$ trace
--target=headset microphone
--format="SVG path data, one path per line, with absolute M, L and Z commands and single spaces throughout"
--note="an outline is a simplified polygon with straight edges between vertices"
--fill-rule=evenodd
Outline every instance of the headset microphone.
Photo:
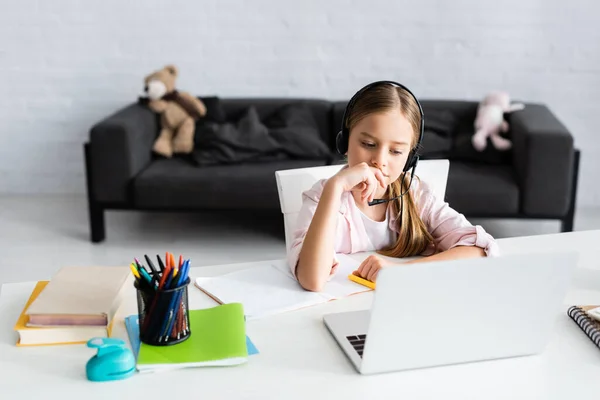
M 399 198 L 402 198 L 408 191 L 412 183 L 412 180 L 414 176 L 414 172 L 416 167 L 416 164 L 414 164 L 411 173 L 411 178 L 410 182 L 406 191 L 402 191 L 402 187 L 403 185 L 406 172 L 407 171 L 403 172 L 401 179 L 401 191 L 400 189 L 401 194 L 397 196 L 387 199 L 375 199 L 372 201 L 368 202 L 368 205 L 371 206 L 381 204 L 395 200 Z
M 372 206 L 385 203 L 399 198 L 403 196 L 404 194 L 388 199 L 375 199 L 372 201 L 368 202 L 368 206 Z

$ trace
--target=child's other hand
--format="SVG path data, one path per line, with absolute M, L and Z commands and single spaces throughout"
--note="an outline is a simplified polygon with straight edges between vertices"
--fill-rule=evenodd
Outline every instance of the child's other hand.
M 353 274 L 370 281 L 375 282 L 379 271 L 384 267 L 393 264 L 393 263 L 375 255 L 369 255 L 361 264 L 357 270 L 353 272 Z

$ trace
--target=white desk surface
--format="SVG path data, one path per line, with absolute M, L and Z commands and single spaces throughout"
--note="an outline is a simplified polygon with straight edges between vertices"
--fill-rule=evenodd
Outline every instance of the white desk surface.
M 589 398 L 600 391 L 600 351 L 565 314 L 558 315 L 554 334 L 545 352 L 540 355 L 367 376 L 359 375 L 323 325 L 321 317 L 324 313 L 369 308 L 373 293 L 364 293 L 318 306 L 247 322 L 247 332 L 261 354 L 250 356 L 248 364 L 234 367 L 190 369 L 152 374 L 139 374 L 122 381 L 95 383 L 86 380 L 85 363 L 95 352 L 84 345 L 50 346 L 23 348 L 15 348 L 16 335 L 12 328 L 35 282 L 3 285 L 0 294 L 0 398 L 9 398 L 19 394 L 25 398 L 68 399 L 118 399 L 192 398 L 215 399 L 219 398 L 302 399 L 316 398 L 333 399 L 443 399 L 577 399 Z M 503 254 L 545 250 L 559 247 L 579 250 L 581 255 L 574 281 L 565 300 L 564 312 L 570 304 L 600 304 L 600 263 L 595 254 L 600 242 L 600 231 L 583 232 L 505 239 L 499 240 Z M 197 268 L 192 269 L 192 276 L 212 276 L 262 263 L 258 262 Z M 215 303 L 194 287 L 190 287 L 190 303 L 195 308 L 211 307 Z M 136 313 L 134 290 L 120 311 L 121 317 Z M 121 320 L 115 328 L 114 335 L 129 341 Z

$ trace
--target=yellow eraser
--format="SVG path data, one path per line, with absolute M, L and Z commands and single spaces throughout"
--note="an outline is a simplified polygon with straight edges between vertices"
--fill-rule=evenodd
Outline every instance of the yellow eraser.
M 357 283 L 367 287 L 371 289 L 375 289 L 375 283 L 371 281 L 364 279 L 356 275 L 352 274 L 351 274 L 347 277 L 351 280 Z

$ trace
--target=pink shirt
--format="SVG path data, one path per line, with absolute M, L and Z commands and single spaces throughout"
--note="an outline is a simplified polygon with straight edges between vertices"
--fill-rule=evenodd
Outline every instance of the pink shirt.
M 464 216 L 453 209 L 445 202 L 434 195 L 426 183 L 414 178 L 410 190 L 416 203 L 421 218 L 435 241 L 421 255 L 429 255 L 458 246 L 476 246 L 484 249 L 487 256 L 497 256 L 499 251 L 496 241 L 479 225 L 473 226 Z M 350 192 L 344 192 L 341 198 L 341 205 L 338 213 L 332 258 L 333 266 L 336 262 L 335 253 L 343 253 L 348 254 L 365 251 L 382 250 L 372 248 L 361 214 Z M 327 179 L 319 180 L 311 189 L 303 192 L 303 203 L 298 215 L 296 227 L 292 235 L 290 249 L 287 255 L 288 263 L 294 275 L 299 253 Z M 399 215 L 390 215 L 388 227 L 397 235 L 396 222 Z

